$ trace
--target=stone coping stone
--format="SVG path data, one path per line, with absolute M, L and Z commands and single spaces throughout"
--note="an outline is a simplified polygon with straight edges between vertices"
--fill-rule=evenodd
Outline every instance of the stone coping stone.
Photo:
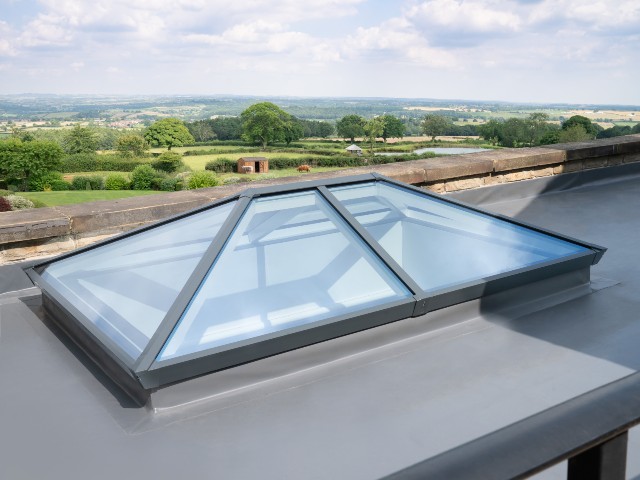
M 40 208 L 33 209 L 4 212 L 0 214 L 0 244 L 47 238 L 68 235 L 70 232 L 70 218 L 53 208 Z
M 127 230 L 136 226 L 163 219 L 199 207 L 216 200 L 240 193 L 249 188 L 333 178 L 376 172 L 396 180 L 416 185 L 425 184 L 490 175 L 494 173 L 518 170 L 614 155 L 640 154 L 640 134 L 585 142 L 520 149 L 507 148 L 469 154 L 427 158 L 413 161 L 374 165 L 320 173 L 311 173 L 300 176 L 269 179 L 247 183 L 243 182 L 210 188 L 79 204 L 10 212 L 0 213 L 0 245 L 23 241 L 36 240 L 67 235 L 81 235 L 91 232 L 110 232 Z
M 570 161 L 629 153 L 635 153 L 640 151 L 640 134 L 634 134 L 625 136 L 581 142 L 562 144 L 556 144 L 540 147 L 546 149 L 562 150 L 566 152 L 566 161 Z

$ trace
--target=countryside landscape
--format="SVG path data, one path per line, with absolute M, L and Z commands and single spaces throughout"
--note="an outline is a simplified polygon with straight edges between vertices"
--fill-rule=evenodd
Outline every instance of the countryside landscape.
M 640 132 L 640 108 L 605 105 L 539 105 L 417 99 L 343 98 L 264 98 L 233 96 L 225 97 L 159 97 L 28 95 L 0 96 L 0 179 L 1 207 L 4 211 L 118 198 L 288 176 L 368 165 L 406 161 L 456 153 L 469 153 L 485 149 L 523 147 L 588 140 Z M 269 159 L 269 172 L 238 172 L 237 160 L 242 157 L 260 157 Z

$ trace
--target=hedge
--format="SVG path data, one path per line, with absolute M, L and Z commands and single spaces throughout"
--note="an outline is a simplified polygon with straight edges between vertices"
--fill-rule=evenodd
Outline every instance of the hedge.
M 182 153 L 183 156 L 199 156 L 203 155 L 224 154 L 233 154 L 250 153 L 255 152 L 261 150 L 257 147 L 248 147 L 240 148 L 235 149 L 217 149 L 213 148 L 204 150 L 188 150 Z
M 131 172 L 138 166 L 144 164 L 148 164 L 149 160 L 145 159 L 129 158 L 124 158 L 117 155 L 109 154 L 100 155 L 91 153 L 80 153 L 66 156 L 62 161 L 60 172 L 67 173 L 97 171 L 122 171 Z

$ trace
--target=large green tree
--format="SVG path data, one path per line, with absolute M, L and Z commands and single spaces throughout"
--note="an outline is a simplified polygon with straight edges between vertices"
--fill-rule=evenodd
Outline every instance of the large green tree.
M 432 114 L 427 114 L 423 119 L 421 125 L 421 131 L 426 135 L 431 137 L 431 141 L 435 143 L 436 136 L 444 134 L 447 130 L 451 123 L 448 118 L 440 115 Z
M 365 135 L 364 129 L 365 121 L 363 117 L 355 114 L 347 115 L 336 122 L 336 129 L 338 136 L 344 139 L 349 139 L 353 143 L 356 137 L 361 137 Z
M 144 138 L 153 146 L 167 147 L 169 151 L 173 147 L 183 146 L 184 144 L 196 142 L 193 137 L 182 121 L 176 118 L 164 118 L 153 123 L 144 133 Z
M 381 117 L 383 122 L 383 131 L 381 135 L 385 143 L 388 138 L 403 138 L 405 131 L 405 126 L 403 122 L 398 118 L 392 115 L 386 114 Z
M 92 128 L 83 126 L 76 124 L 73 128 L 65 133 L 62 139 L 62 145 L 65 152 L 69 154 L 84 153 L 93 153 L 99 148 L 99 139 L 96 131 Z
M 252 105 L 242 112 L 241 116 L 242 124 L 242 136 L 245 141 L 260 143 L 263 149 L 270 143 L 281 141 L 285 141 L 288 137 L 290 142 L 296 135 L 295 127 L 291 125 L 293 121 L 293 117 L 271 102 L 263 102 Z
M 579 115 L 574 115 L 562 123 L 562 130 L 567 130 L 577 125 L 582 126 L 584 130 L 589 137 L 589 139 L 595 139 L 600 130 L 604 130 L 598 125 L 593 123 L 589 118 Z M 573 137 L 575 136 L 576 130 L 574 129 Z
M 558 138 L 559 142 L 562 143 L 580 142 L 589 140 L 593 139 L 592 134 L 586 131 L 584 127 L 580 123 L 576 123 L 567 128 L 563 128 L 560 132 Z
M 15 184 L 25 189 L 30 179 L 44 175 L 58 168 L 64 155 L 62 148 L 56 142 L 42 141 L 32 141 L 24 142 L 16 138 L 0 141 L 0 178 L 4 183 Z

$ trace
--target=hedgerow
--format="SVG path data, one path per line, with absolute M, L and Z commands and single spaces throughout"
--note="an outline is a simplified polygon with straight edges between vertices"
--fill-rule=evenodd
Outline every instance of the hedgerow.
M 111 154 L 106 154 L 100 155 L 92 153 L 79 153 L 77 154 L 69 155 L 63 158 L 60 171 L 64 173 L 100 171 L 123 171 L 130 172 L 140 165 L 148 164 L 150 160 L 142 158 L 124 158 L 120 156 Z

